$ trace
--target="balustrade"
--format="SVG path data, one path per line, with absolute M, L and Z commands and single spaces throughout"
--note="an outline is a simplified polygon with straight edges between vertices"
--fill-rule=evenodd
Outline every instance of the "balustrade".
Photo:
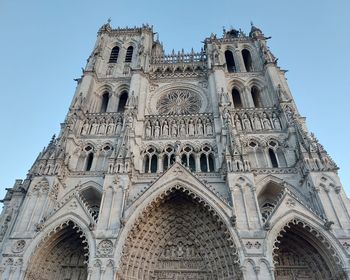
M 192 51 L 191 53 L 178 52 L 177 55 L 173 50 L 172 54 L 154 57 L 151 60 L 151 64 L 175 64 L 192 63 L 205 62 L 207 58 L 205 52 L 203 51 L 196 53 Z

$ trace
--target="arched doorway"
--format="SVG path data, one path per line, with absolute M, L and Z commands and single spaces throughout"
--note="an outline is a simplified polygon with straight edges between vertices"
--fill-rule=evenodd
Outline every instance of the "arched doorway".
M 277 248 L 274 250 L 275 272 L 275 280 L 345 280 L 346 278 L 342 270 L 339 260 L 334 251 L 320 234 L 302 221 L 294 220 L 282 229 L 276 241 Z
M 46 239 L 37 250 L 29 263 L 25 279 L 30 280 L 34 279 L 39 280 L 50 280 L 54 279 L 59 280 L 87 280 L 87 264 L 88 250 L 86 241 L 82 235 L 80 230 L 73 222 L 69 221 L 61 226 L 58 231 L 55 230 L 53 234 Z
M 188 279 L 195 280 L 228 280 L 241 279 L 238 262 L 237 252 L 227 233 L 226 225 L 202 202 L 189 193 L 185 188 L 172 188 L 166 196 L 158 200 L 148 212 L 143 215 L 130 231 L 124 249 L 117 277 L 118 280 L 171 280 L 175 279 L 182 280 Z

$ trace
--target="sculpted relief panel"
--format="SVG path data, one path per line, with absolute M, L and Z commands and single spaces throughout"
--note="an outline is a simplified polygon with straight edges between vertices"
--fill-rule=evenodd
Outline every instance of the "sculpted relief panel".
M 186 280 L 212 280 L 216 279 L 225 280 L 239 279 L 239 271 L 236 250 L 226 233 L 224 227 L 220 222 L 218 218 L 209 213 L 203 205 L 179 190 L 174 190 L 160 205 L 150 211 L 143 220 L 132 229 L 125 247 L 117 279 L 162 280 L 179 279 Z

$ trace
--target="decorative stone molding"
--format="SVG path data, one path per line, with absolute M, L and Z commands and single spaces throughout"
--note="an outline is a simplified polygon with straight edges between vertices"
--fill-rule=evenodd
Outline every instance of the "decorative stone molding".
M 97 249 L 97 253 L 99 257 L 108 257 L 112 255 L 113 251 L 113 242 L 110 240 L 106 239 L 99 242 Z
M 26 241 L 24 240 L 18 240 L 14 242 L 12 246 L 12 252 L 17 253 L 21 253 L 24 249 L 26 245 Z

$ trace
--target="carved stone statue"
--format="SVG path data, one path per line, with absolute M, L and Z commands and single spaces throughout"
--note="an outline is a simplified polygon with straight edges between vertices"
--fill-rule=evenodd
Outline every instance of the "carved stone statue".
M 207 118 L 206 123 L 206 134 L 209 136 L 213 134 L 213 128 L 211 123 L 209 119 L 210 118 Z
M 146 124 L 146 131 L 145 129 L 146 138 L 150 138 L 151 136 L 151 131 L 152 133 L 151 129 L 152 130 L 151 126 L 150 121 L 147 121 Z
M 195 132 L 194 123 L 193 125 L 193 121 L 191 118 L 188 125 L 188 132 L 189 136 L 194 136 Z
M 154 137 L 157 138 L 160 136 L 160 127 L 158 119 L 155 123 L 154 130 Z
M 262 128 L 261 124 L 260 119 L 256 113 L 255 113 L 253 117 L 253 123 L 255 130 L 261 130 Z
M 245 130 L 248 131 L 252 131 L 252 128 L 251 123 L 246 113 L 245 115 L 244 113 L 243 118 L 243 125 Z
M 269 130 L 273 128 L 272 127 L 269 119 L 268 118 L 266 113 L 264 112 L 262 117 L 262 121 L 264 128 L 265 129 Z
M 165 136 L 169 136 L 169 127 L 167 121 L 165 121 L 163 127 L 162 135 Z
M 240 119 L 238 115 L 236 113 L 235 118 L 235 124 L 236 128 L 238 131 L 242 131 L 242 124 Z

